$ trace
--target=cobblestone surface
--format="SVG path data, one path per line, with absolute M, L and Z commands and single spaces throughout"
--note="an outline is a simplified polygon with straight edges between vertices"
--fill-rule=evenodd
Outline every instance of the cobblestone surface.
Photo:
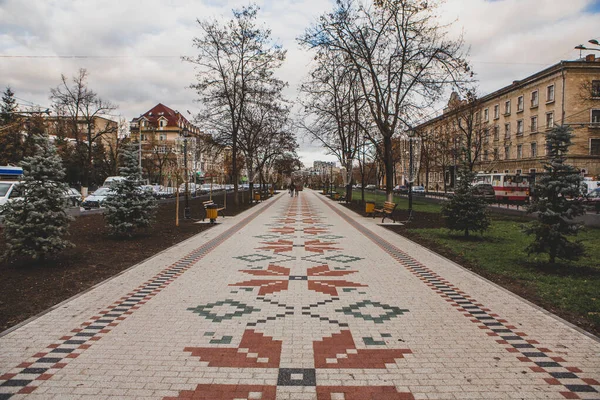
M 237 217 L 218 220 L 221 224 L 135 267 L 0 338 L 0 398 L 67 399 L 176 398 L 219 399 L 316 399 L 320 400 L 419 399 L 600 399 L 600 343 L 534 306 L 425 249 L 376 225 L 377 220 L 361 218 L 309 189 L 292 198 L 282 194 Z

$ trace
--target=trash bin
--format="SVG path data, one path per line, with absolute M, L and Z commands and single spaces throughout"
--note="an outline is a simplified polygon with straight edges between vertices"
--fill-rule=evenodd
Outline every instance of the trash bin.
M 257 192 L 258 193 L 254 193 L 254 198 L 255 202 L 259 202 L 261 199 L 261 194 Z
M 341 195 L 337 192 L 336 191 L 333 195 L 333 199 L 335 200 L 339 200 L 340 196 Z
M 218 205 L 216 204 L 206 205 L 206 216 L 210 221 L 213 225 L 216 221 L 218 214 Z
M 326 195 L 328 191 L 326 190 L 328 189 L 323 189 L 322 194 Z
M 365 205 L 365 211 L 366 215 L 372 215 L 374 212 L 375 207 L 375 203 L 373 202 L 366 202 Z

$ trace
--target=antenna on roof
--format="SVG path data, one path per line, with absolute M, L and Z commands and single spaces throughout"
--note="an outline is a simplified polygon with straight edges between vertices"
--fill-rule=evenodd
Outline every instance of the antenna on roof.
M 187 113 L 191 115 L 191 113 L 188 109 L 187 111 L 186 109 Z

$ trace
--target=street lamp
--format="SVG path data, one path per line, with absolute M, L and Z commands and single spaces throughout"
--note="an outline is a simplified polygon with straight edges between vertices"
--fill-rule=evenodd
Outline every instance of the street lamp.
M 583 50 L 594 51 L 600 51 L 600 48 L 593 48 L 585 47 L 585 46 L 581 44 L 577 46 L 574 48 L 580 51 L 580 58 L 582 58 L 582 52 Z M 600 42 L 598 40 L 594 39 L 590 39 L 588 42 L 596 46 L 600 46 Z
M 414 132 L 410 131 L 408 135 L 401 138 L 401 149 L 403 168 L 405 175 L 405 180 L 408 184 L 409 211 L 412 211 L 412 185 L 419 171 L 421 144 L 421 139 L 414 136 Z
M 184 215 L 184 219 L 190 219 L 189 196 L 189 189 L 188 184 L 189 178 L 188 174 L 187 153 L 187 141 L 188 131 L 187 126 L 184 125 L 182 133 L 184 137 L 183 139 L 184 163 L 185 185 L 185 196 Z

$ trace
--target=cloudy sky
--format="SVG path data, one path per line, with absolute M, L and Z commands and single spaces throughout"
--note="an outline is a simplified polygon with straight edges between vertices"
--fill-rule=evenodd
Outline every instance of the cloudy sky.
M 73 76 L 80 67 L 89 71 L 89 86 L 103 98 L 119 105 L 118 113 L 129 120 L 160 102 L 187 115 L 186 109 L 194 114 L 197 109 L 195 92 L 187 87 L 194 82 L 193 66 L 180 60 L 183 55 L 195 55 L 191 39 L 199 34 L 196 19 L 229 18 L 232 10 L 250 3 L 246 0 L 0 0 L 0 88 L 11 87 L 22 105 L 50 106 L 49 89 L 60 84 L 60 75 Z M 454 22 L 452 33 L 458 35 L 462 30 L 479 85 L 481 95 L 489 93 L 559 61 L 578 58 L 579 52 L 573 49 L 575 45 L 586 44 L 589 39 L 600 39 L 600 0 L 447 0 L 442 7 L 441 20 Z M 290 84 L 286 94 L 291 101 L 296 98 L 298 85 L 310 67 L 311 55 L 300 49 L 295 40 L 318 16 L 333 6 L 334 0 L 256 0 L 260 7 L 259 19 L 272 29 L 274 39 L 288 49 L 288 57 L 279 75 Z M 316 159 L 331 160 L 321 149 L 311 146 L 307 140 L 299 138 L 301 145 L 300 154 L 306 165 Z

